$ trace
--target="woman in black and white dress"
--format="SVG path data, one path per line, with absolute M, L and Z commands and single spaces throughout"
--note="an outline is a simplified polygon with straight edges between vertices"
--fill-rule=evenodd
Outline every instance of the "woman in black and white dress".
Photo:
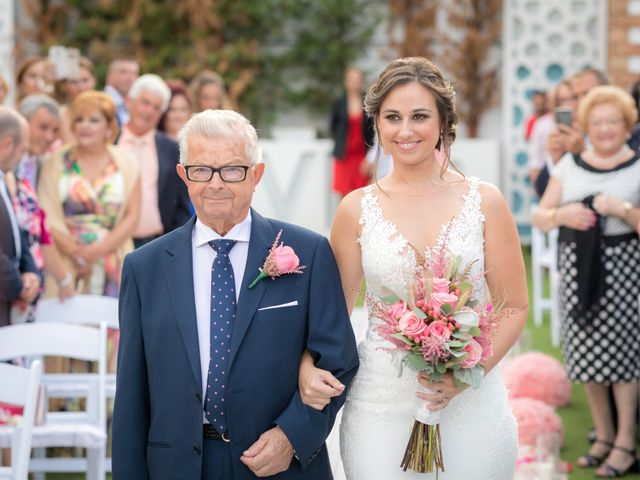
M 559 244 L 560 300 L 564 362 L 571 380 L 585 384 L 597 438 L 588 453 L 576 462 L 580 467 L 597 467 L 596 476 L 603 478 L 616 477 L 639 468 L 635 450 L 636 414 L 638 407 L 638 382 L 640 378 L 640 321 L 638 299 L 640 292 L 640 247 L 635 227 L 640 219 L 640 156 L 626 145 L 629 133 L 636 122 L 638 114 L 633 99 L 622 89 L 610 85 L 593 88 L 580 104 L 578 115 L 579 126 L 589 136 L 590 147 L 579 154 L 566 154 L 555 167 L 548 186 L 533 217 L 534 225 L 545 230 L 560 227 Z M 610 385 L 612 389 L 618 416 L 617 426 L 613 424 L 611 413 Z

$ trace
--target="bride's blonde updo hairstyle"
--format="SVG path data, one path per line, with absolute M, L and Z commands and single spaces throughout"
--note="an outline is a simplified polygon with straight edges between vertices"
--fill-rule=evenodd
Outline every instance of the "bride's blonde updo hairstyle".
M 426 58 L 420 57 L 407 57 L 395 60 L 386 67 L 378 76 L 367 92 L 364 102 L 366 113 L 374 120 L 376 135 L 379 140 L 378 127 L 378 121 L 381 105 L 390 92 L 398 86 L 409 83 L 416 82 L 430 90 L 435 98 L 438 111 L 441 122 L 440 129 L 440 137 L 436 148 L 443 152 L 445 160 L 442 167 L 441 174 L 445 172 L 450 162 L 450 148 L 456 137 L 456 128 L 458 120 L 454 102 L 455 92 L 452 85 L 444 79 L 439 67 Z

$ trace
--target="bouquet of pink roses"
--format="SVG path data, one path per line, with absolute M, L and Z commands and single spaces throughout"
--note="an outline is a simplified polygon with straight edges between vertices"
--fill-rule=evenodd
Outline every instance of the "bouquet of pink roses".
M 433 381 L 438 381 L 444 373 L 451 372 L 456 381 L 477 388 L 482 380 L 484 372 L 481 363 L 492 355 L 492 329 L 495 323 L 495 313 L 491 303 L 481 304 L 474 289 L 475 278 L 470 274 L 472 264 L 461 269 L 461 256 L 447 258 L 442 247 L 442 253 L 430 261 L 424 262 L 418 270 L 412 286 L 404 299 L 393 294 L 380 298 L 367 297 L 367 302 L 372 314 L 383 321 L 377 328 L 378 333 L 393 344 L 389 351 L 400 352 L 403 363 L 418 371 L 427 372 Z M 401 466 L 419 472 L 444 471 L 439 427 L 440 411 L 431 412 L 426 407 L 428 403 L 421 399 L 416 408 L 415 421 Z M 433 393 L 421 386 L 424 393 Z

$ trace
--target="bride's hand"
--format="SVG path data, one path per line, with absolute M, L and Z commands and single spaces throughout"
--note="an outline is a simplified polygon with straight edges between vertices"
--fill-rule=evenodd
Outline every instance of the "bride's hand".
M 451 399 L 463 391 L 467 386 L 457 386 L 452 374 L 448 372 L 443 374 L 438 382 L 432 382 L 428 374 L 424 373 L 418 373 L 418 379 L 420 384 L 434 392 L 433 394 L 427 394 L 420 392 L 416 392 L 416 396 L 431 403 L 428 407 L 430 411 L 435 411 L 443 409 L 448 405 Z
M 322 410 L 326 405 L 330 403 L 331 398 L 338 396 L 344 391 L 344 385 L 340 382 L 328 371 L 315 367 L 311 356 L 306 350 L 302 358 L 299 371 L 299 390 L 303 403 L 317 410 Z

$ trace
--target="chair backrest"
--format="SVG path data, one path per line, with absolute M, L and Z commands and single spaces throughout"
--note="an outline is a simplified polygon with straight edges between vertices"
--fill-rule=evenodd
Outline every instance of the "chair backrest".
M 39 359 L 43 356 L 56 356 L 97 362 L 98 374 L 43 374 L 43 383 L 54 386 L 61 383 L 68 385 L 74 378 L 86 385 L 88 389 L 87 402 L 87 415 L 95 420 L 98 425 L 106 425 L 106 399 L 105 394 L 106 372 L 106 346 L 107 330 L 106 323 L 102 322 L 99 327 L 53 322 L 49 323 L 29 323 L 7 326 L 0 329 L 0 361 L 23 357 L 27 357 Z
M 56 298 L 43 299 L 39 301 L 35 312 L 36 318 L 36 322 L 49 322 L 54 321 L 58 322 L 96 325 L 106 321 L 107 327 L 115 329 L 119 328 L 118 321 L 118 298 L 96 295 L 77 295 L 62 302 Z
M 0 402 L 23 407 L 23 417 L 20 426 L 15 428 L 13 435 L 11 449 L 11 461 L 12 477 L 17 480 L 27 480 L 29 460 L 31 453 L 31 444 L 32 432 L 36 414 L 38 393 L 42 368 L 41 361 L 33 361 L 28 369 L 0 362 Z

